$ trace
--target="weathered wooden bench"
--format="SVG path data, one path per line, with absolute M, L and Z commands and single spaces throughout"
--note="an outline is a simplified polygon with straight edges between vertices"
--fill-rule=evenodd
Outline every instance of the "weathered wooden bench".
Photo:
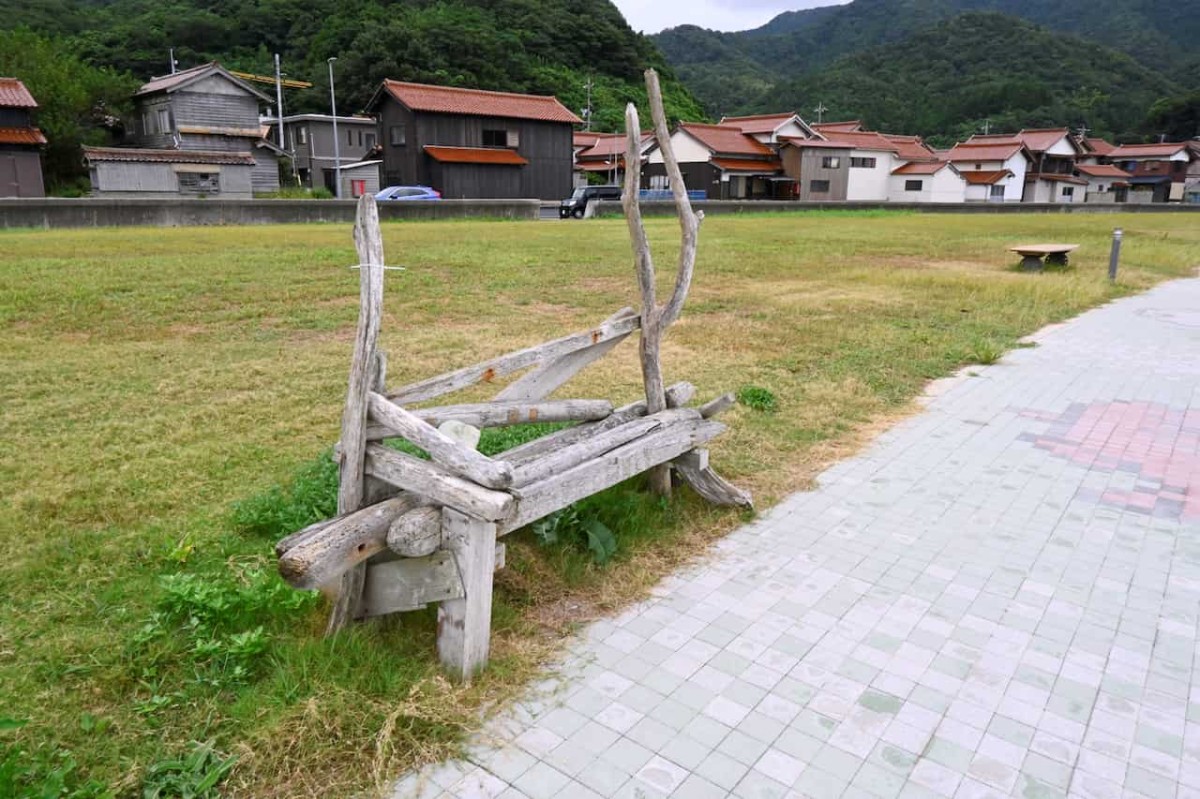
M 338 516 L 290 535 L 276 545 L 281 575 L 296 589 L 322 588 L 337 595 L 328 629 L 332 634 L 351 621 L 438 605 L 438 656 L 451 675 L 467 679 L 487 663 L 494 570 L 504 565 L 503 536 L 589 496 L 644 472 L 657 473 L 651 481 L 661 493 L 670 490 L 670 468 L 706 500 L 725 505 L 751 506 L 751 496 L 727 482 L 710 467 L 704 445 L 726 428 L 712 418 L 734 404 L 727 394 L 698 407 L 686 407 L 696 390 L 686 382 L 663 388 L 658 353 L 662 333 L 680 311 L 691 280 L 698 223 L 683 192 L 676 191 L 683 228 L 683 253 L 675 293 L 664 307 L 654 303 L 654 274 L 637 205 L 636 174 L 625 199 L 643 296 L 642 313 L 626 307 L 592 328 L 393 390 L 386 386 L 386 358 L 377 346 L 382 310 L 384 259 L 376 206 L 370 195 L 360 199 L 355 234 L 360 263 L 360 313 L 339 445 L 335 450 L 340 466 Z M 549 399 L 552 393 L 638 331 L 647 399 L 615 409 L 607 399 Z M 573 425 L 490 458 L 476 451 L 479 429 L 535 422 L 567 422 Z M 489 383 L 522 370 L 527 372 L 504 387 L 491 402 L 425 407 L 414 406 L 481 383 Z M 667 130 L 655 75 L 647 74 L 657 126 Z M 429 455 L 426 461 L 383 444 L 402 437 Z M 627 117 L 633 164 L 640 141 L 635 109 Z M 684 183 L 670 154 L 671 183 L 680 190 Z
M 1064 266 L 1068 264 L 1068 254 L 1079 248 L 1079 244 L 1035 244 L 1010 247 L 1009 250 L 1022 256 L 1021 268 L 1026 271 L 1040 271 L 1044 268 L 1043 259 L 1045 257 L 1045 263 Z

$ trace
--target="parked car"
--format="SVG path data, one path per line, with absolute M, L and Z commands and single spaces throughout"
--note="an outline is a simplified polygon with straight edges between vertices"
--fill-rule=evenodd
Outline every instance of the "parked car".
M 382 190 L 375 195 L 376 200 L 394 200 L 416 201 L 442 200 L 440 192 L 425 186 L 391 186 Z
M 564 219 L 569 217 L 580 218 L 584 217 L 588 203 L 594 200 L 621 200 L 622 188 L 618 186 L 589 186 L 577 188 L 570 198 L 562 201 L 560 205 L 560 218 Z

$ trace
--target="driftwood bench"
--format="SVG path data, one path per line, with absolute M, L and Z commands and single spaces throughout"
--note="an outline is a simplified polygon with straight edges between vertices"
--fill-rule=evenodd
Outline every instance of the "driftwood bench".
M 1033 244 L 1010 247 L 1009 251 L 1021 255 L 1023 259 L 1020 266 L 1024 271 L 1041 271 L 1044 267 L 1042 258 L 1047 264 L 1067 266 L 1069 253 L 1079 248 L 1079 244 Z
M 663 387 L 658 352 L 662 334 L 679 313 L 691 281 L 699 217 L 692 214 L 672 153 L 668 165 L 683 225 L 683 253 L 675 291 L 665 307 L 655 304 L 653 268 L 637 205 L 636 174 L 625 197 L 643 301 L 641 313 L 624 307 L 595 327 L 393 390 L 387 388 L 387 359 L 377 345 L 382 312 L 384 261 L 377 209 L 370 195 L 360 199 L 355 233 L 360 265 L 360 312 L 339 444 L 335 450 L 340 466 L 338 516 L 290 535 L 275 546 L 281 574 L 296 589 L 321 588 L 337 596 L 328 629 L 331 634 L 352 621 L 438 604 L 438 656 L 451 675 L 467 679 L 487 663 L 494 572 L 504 564 L 503 536 L 596 493 L 647 471 L 659 493 L 670 493 L 670 469 L 705 499 L 722 505 L 751 506 L 750 495 L 727 482 L 710 467 L 705 445 L 726 428 L 712 417 L 734 404 L 730 394 L 696 407 L 687 407 L 696 390 L 687 382 Z M 617 408 L 605 399 L 550 399 L 550 394 L 637 332 L 647 399 Z M 479 429 L 535 422 L 568 422 L 571 426 L 489 458 L 476 450 Z M 526 369 L 490 402 L 416 407 L 468 387 L 497 380 Z M 656 126 L 666 129 L 656 75 L 647 74 Z M 638 130 L 636 110 L 627 111 L 631 163 L 637 163 Z M 385 445 L 385 440 L 402 438 L 429 455 L 426 461 Z

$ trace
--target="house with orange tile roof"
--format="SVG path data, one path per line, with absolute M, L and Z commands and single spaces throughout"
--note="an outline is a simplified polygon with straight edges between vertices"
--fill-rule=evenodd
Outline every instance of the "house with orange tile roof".
M 1060 203 L 1084 202 L 1087 182 L 1074 174 L 1077 159 L 1086 152 L 1067 128 L 1049 128 L 1045 129 L 1024 129 L 1016 134 L 974 135 L 965 144 L 1006 144 L 1015 142 L 1024 146 L 1029 154 L 1031 163 L 1024 176 L 1023 202 Z
M 46 138 L 34 124 L 33 114 L 39 105 L 22 82 L 16 78 L 0 77 L 0 197 L 41 197 L 45 195 L 41 163 L 41 149 L 47 142 Z
M 555 97 L 468 89 L 384 80 L 365 109 L 377 117 L 383 158 L 383 184 L 388 185 L 427 185 L 441 192 L 443 198 L 559 200 L 571 194 L 577 142 L 573 126 L 582 122 Z
M 1188 195 L 1200 194 L 1200 142 L 1194 140 L 1189 142 L 1167 142 L 1147 144 L 1127 144 L 1116 147 L 1107 154 L 1108 160 L 1130 174 L 1129 202 L 1179 202 L 1188 199 Z
M 963 173 L 948 161 L 930 161 L 914 161 L 895 168 L 890 174 L 887 199 L 892 202 L 919 203 L 962 203 L 968 200 L 968 192 L 975 189 L 972 199 L 983 200 L 987 195 L 973 181 L 986 173 Z
M 688 191 L 704 191 L 708 199 L 794 199 L 792 192 L 794 182 L 784 174 L 783 164 L 777 149 L 734 125 L 728 124 L 715 125 L 694 123 L 680 123 L 672 133 L 671 143 Z M 655 143 L 648 148 L 642 176 L 642 188 L 656 190 L 667 188 L 667 177 L 660 147 Z
M 970 140 L 958 144 L 946 151 L 938 151 L 936 155 L 953 166 L 969 180 L 979 180 L 979 177 L 970 177 L 969 173 L 975 172 L 986 173 L 994 180 L 988 184 L 987 200 L 994 202 L 1021 202 L 1025 195 L 1026 187 L 1026 176 L 1034 161 L 1027 147 L 1018 140 L 1007 137 L 1003 140 L 988 139 L 982 140 Z
M 723 117 L 719 124 L 735 127 L 764 144 L 779 144 L 783 139 L 790 138 L 812 139 L 819 137 L 814 129 L 797 114 L 793 112 L 735 117 Z
M 623 133 L 606 133 L 576 132 L 574 140 L 575 153 L 574 164 L 575 175 L 574 184 L 576 188 L 590 184 L 599 183 L 611 185 L 624 185 L 626 138 Z M 644 156 L 654 142 L 653 131 L 642 131 L 640 153 Z

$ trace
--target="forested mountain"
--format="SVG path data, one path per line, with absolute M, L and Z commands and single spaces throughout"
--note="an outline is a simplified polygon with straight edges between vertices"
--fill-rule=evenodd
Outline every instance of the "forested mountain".
M 937 143 L 965 138 L 988 124 L 995 131 L 1014 131 L 1024 127 L 1073 126 L 1087 125 L 1094 134 L 1111 137 L 1125 134 L 1143 121 L 1154 102 L 1177 91 L 1172 82 L 1123 54 L 1081 39 L 1051 32 L 1025 21 L 994 13 L 967 13 L 897 42 L 846 56 L 821 69 L 769 89 L 751 110 L 827 107 L 829 118 L 862 118 L 887 131 L 923 135 Z
M 724 34 L 691 26 L 675 27 L 653 37 L 681 78 L 712 114 L 746 111 L 795 93 L 775 91 L 776 84 L 806 80 L 825 81 L 820 71 L 841 58 L 887 44 L 902 42 L 966 12 L 989 11 L 1029 20 L 1057 33 L 1071 33 L 1127 54 L 1158 78 L 1145 88 L 1194 87 L 1200 72 L 1200 56 L 1195 43 L 1200 40 L 1200 0 L 1177 0 L 1168 4 L 1159 0 L 855 0 L 849 4 L 783 14 L 757 30 Z M 941 44 L 957 52 L 983 44 L 982 48 L 965 54 L 973 72 L 986 71 L 988 62 L 1006 58 L 999 45 L 977 39 L 959 42 L 942 38 Z M 1065 51 L 1064 43 L 1041 39 L 1056 54 Z M 898 56 L 918 56 L 899 47 L 885 52 Z M 905 95 L 911 87 L 896 85 L 890 93 Z M 1134 126 L 1146 114 L 1144 109 L 1126 125 Z M 882 125 L 890 120 L 871 120 L 871 124 Z M 947 55 L 922 52 L 921 57 Z M 992 15 L 992 24 L 1000 24 L 998 16 Z

